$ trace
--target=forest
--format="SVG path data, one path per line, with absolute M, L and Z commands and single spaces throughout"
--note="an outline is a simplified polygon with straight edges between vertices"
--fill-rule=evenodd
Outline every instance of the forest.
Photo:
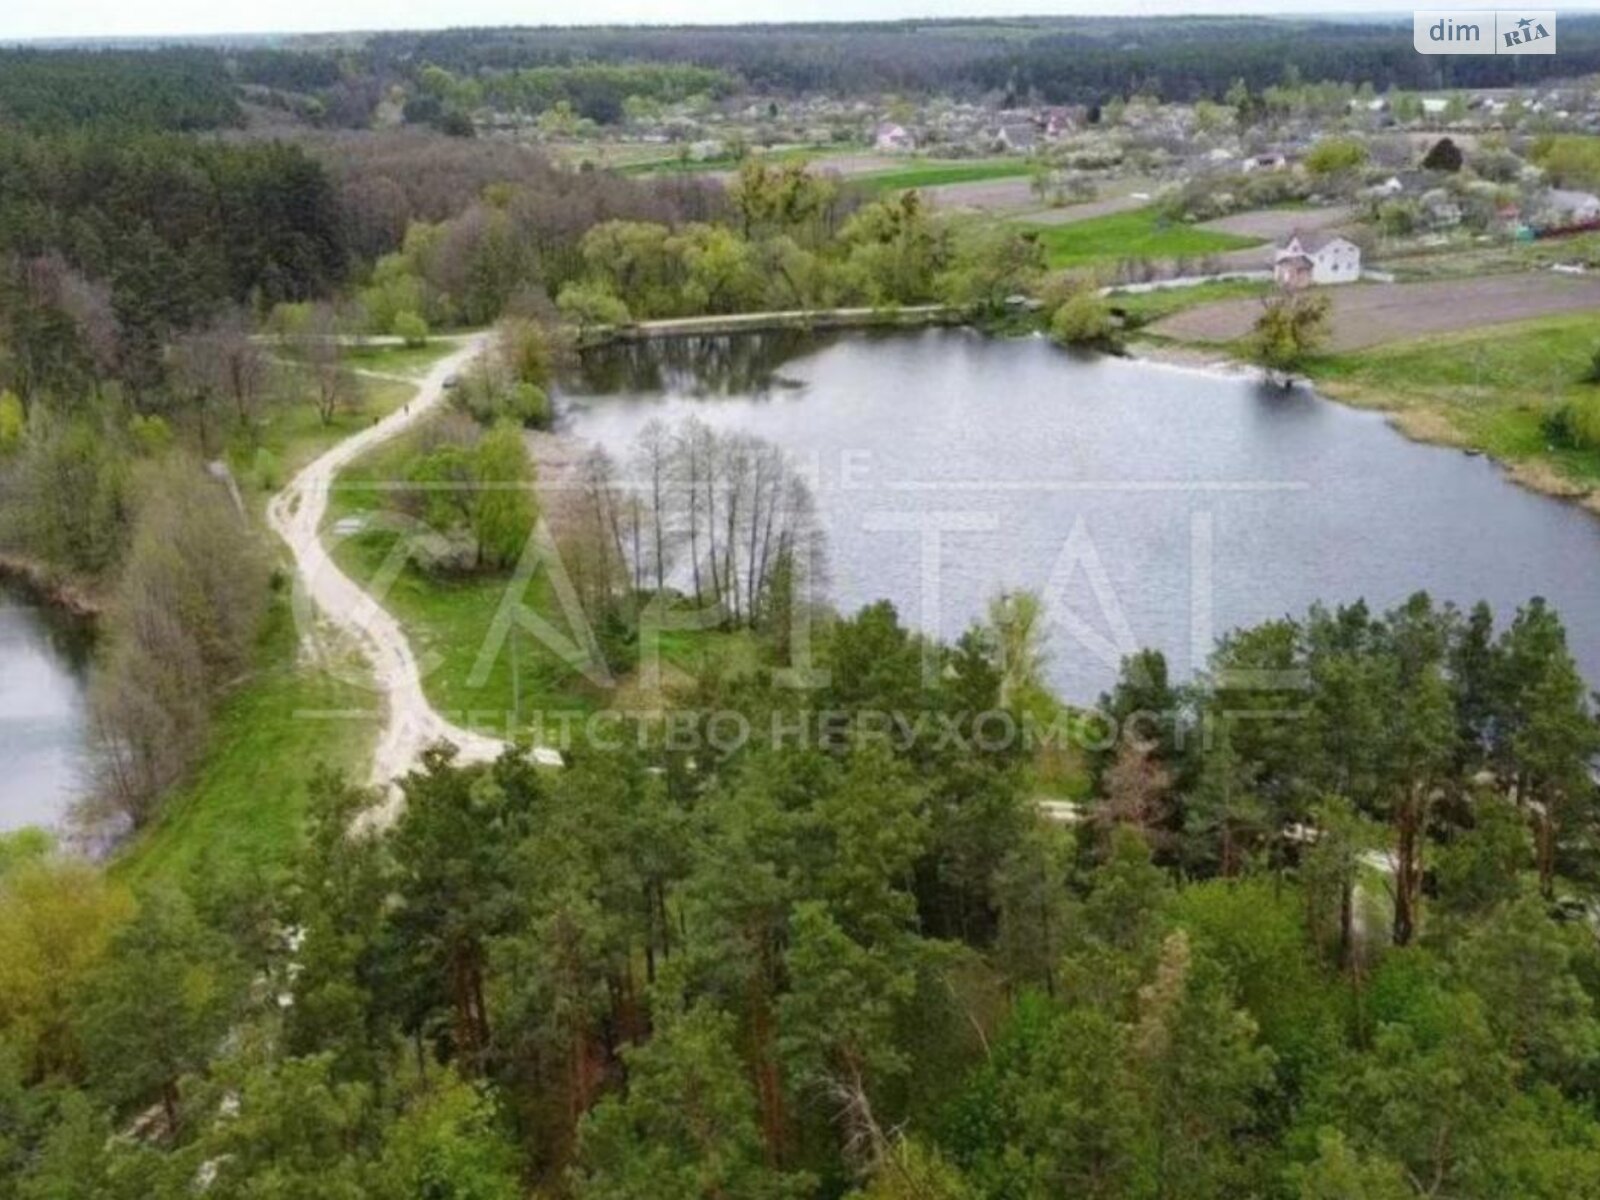
M 1232 633 L 1195 683 L 1170 681 L 1159 654 L 1134 656 L 1086 726 L 1048 704 L 1024 606 L 1003 602 L 953 646 L 927 643 L 882 603 L 823 627 L 812 664 L 826 681 L 799 692 L 768 672 L 699 682 L 675 725 L 598 726 L 553 774 L 513 757 L 465 768 L 440 751 L 404 780 L 405 810 L 392 829 L 351 835 L 352 818 L 374 798 L 333 775 L 319 778 L 303 848 L 281 872 L 244 879 L 198 873 L 186 888 L 132 888 L 27 836 L 0 843 L 0 1190 L 19 1197 L 342 1196 L 803 1197 L 1569 1197 L 1599 1190 L 1600 953 L 1575 895 L 1595 882 L 1594 719 L 1555 614 L 1535 600 L 1500 628 L 1482 606 L 1464 614 L 1419 595 L 1384 615 L 1355 603 Z M 1043 819 L 1032 807 L 1027 730 L 1089 747 L 1097 796 L 1074 826 Z
M 1258 90 L 1287 78 L 1368 80 L 1378 89 L 1503 86 L 1600 69 L 1600 18 L 1563 14 L 1561 60 L 1492 56 L 1419 56 L 1392 23 L 1227 17 L 1147 18 L 1044 18 L 721 27 L 462 30 L 375 35 L 366 49 L 380 72 L 421 60 L 459 73 L 590 62 L 688 62 L 733 73 L 758 92 L 855 94 L 990 91 L 1054 102 L 1095 103 L 1144 91 L 1168 101 L 1219 100 L 1237 78 Z

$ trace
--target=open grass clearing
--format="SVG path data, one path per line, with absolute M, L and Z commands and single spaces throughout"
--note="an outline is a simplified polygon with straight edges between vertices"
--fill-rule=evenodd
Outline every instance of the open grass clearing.
M 1600 386 L 1583 380 L 1600 342 L 1600 324 L 1592 314 L 1568 314 L 1368 349 L 1320 356 L 1309 365 L 1309 374 L 1326 393 L 1344 401 L 1395 411 L 1402 429 L 1426 440 L 1447 442 L 1481 450 L 1515 467 L 1523 480 L 1546 491 L 1584 490 L 1600 485 L 1600 451 L 1567 450 L 1550 446 L 1541 424 L 1548 409 L 1571 396 L 1600 392 Z
M 1058 269 L 1080 267 L 1130 259 L 1165 260 L 1202 257 L 1260 246 L 1261 239 L 1213 231 L 1167 219 L 1155 208 L 1149 206 L 1128 211 L 1112 213 L 1068 224 L 1031 226 L 1045 250 L 1048 266 Z

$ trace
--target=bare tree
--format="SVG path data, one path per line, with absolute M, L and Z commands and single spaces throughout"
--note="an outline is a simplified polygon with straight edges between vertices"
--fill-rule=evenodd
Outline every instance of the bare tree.
M 673 519 L 675 442 L 665 424 L 659 420 L 650 420 L 636 438 L 633 454 L 633 467 L 639 488 L 646 493 L 651 535 L 651 561 L 657 594 L 664 593 L 672 562 L 674 535 L 671 525 Z
M 310 374 L 313 400 L 322 424 L 330 424 L 342 408 L 353 406 L 360 397 L 356 379 L 346 366 L 343 339 L 343 323 L 333 305 L 321 302 L 312 305 L 301 322 L 289 331 L 286 339 L 290 355 Z

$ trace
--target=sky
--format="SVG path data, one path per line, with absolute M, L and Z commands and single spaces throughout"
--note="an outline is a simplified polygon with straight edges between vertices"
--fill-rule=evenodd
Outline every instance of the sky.
M 1407 15 L 1413 10 L 1389 0 L 1332 0 L 1322 3 L 1288 0 L 788 0 L 780 6 L 741 0 L 586 0 L 574 6 L 516 0 L 264 0 L 238 5 L 201 0 L 5 0 L 0 6 L 0 39 L 73 38 L 441 28 L 449 26 L 638 23 L 731 23 L 755 20 L 808 21 L 864 20 L 924 17 L 1034 15 L 1161 15 L 1217 12 L 1283 15 L 1335 12 Z M 1560 10 L 1600 10 L 1600 0 L 1569 0 Z M 1449 8 L 1449 0 L 1422 0 L 1418 7 Z M 1494 1 L 1460 6 L 1494 9 Z
M 242 5 L 219 4 L 214 0 L 53 0 L 47 3 L 7 0 L 0 7 L 0 39 L 193 35 L 236 33 L 311 32 L 488 25 L 647 23 L 731 23 L 755 20 L 802 21 L 867 20 L 915 17 L 1118 14 L 1157 15 L 1192 12 L 1281 13 L 1319 11 L 1406 13 L 1391 0 L 1335 0 L 1330 4 L 1295 4 L 1293 0 L 789 0 L 780 6 L 741 0 L 587 0 L 572 6 L 514 0 L 270 0 Z M 1425 5 L 1447 7 L 1449 0 L 1424 0 Z

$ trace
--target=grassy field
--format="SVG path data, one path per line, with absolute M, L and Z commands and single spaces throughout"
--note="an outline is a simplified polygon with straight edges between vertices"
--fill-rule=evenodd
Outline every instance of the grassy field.
M 347 351 L 345 361 L 356 370 L 411 376 L 421 376 L 440 358 L 457 348 L 455 341 L 432 338 L 424 345 L 419 347 L 391 344 L 369 344 L 350 347 Z
M 1115 293 L 1109 297 L 1109 303 L 1125 313 L 1130 327 L 1140 327 L 1189 308 L 1220 301 L 1256 298 L 1267 294 L 1273 286 L 1265 281 L 1241 280 L 1224 280 L 1187 287 L 1163 289 L 1138 293 Z
M 1062 225 L 1033 227 L 1045 251 L 1050 268 L 1071 268 L 1130 259 L 1159 259 L 1193 258 L 1261 245 L 1259 239 L 1201 229 L 1189 225 L 1166 221 L 1154 207 L 1147 207 Z
M 1557 449 L 1548 444 L 1541 427 L 1543 414 L 1566 397 L 1600 390 L 1600 386 L 1582 380 L 1600 341 L 1600 326 L 1593 313 L 1575 313 L 1322 357 L 1309 364 L 1308 373 L 1326 393 L 1348 402 L 1397 411 L 1401 426 L 1417 436 L 1478 449 L 1521 468 L 1526 482 L 1557 492 L 1563 484 L 1584 490 L 1600 485 L 1600 452 Z
M 933 161 L 915 162 L 902 169 L 862 175 L 851 180 L 875 192 L 888 192 L 1026 176 L 1032 171 L 1032 163 L 1023 159 L 1006 159 L 975 161 Z
M 129 883 L 177 882 L 201 867 L 219 879 L 244 879 L 286 863 L 298 839 L 307 797 L 306 784 L 319 764 L 363 777 L 376 733 L 376 721 L 328 715 L 370 710 L 374 697 L 363 689 L 299 662 L 296 628 L 286 597 L 278 597 L 269 613 L 258 649 L 258 666 L 250 678 L 224 699 L 215 716 L 209 748 L 193 781 L 169 797 L 159 819 L 113 862 L 112 872 Z

